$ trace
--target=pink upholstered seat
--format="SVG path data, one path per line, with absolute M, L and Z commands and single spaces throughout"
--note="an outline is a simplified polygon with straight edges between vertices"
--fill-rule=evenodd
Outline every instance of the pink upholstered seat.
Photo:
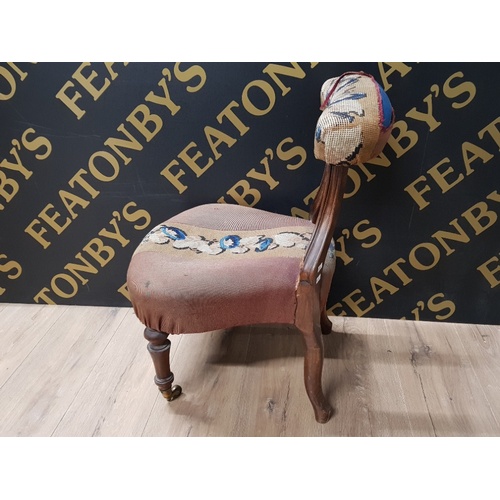
M 188 210 L 160 224 L 147 234 L 133 256 L 128 275 L 129 289 L 136 314 L 145 325 L 154 330 L 171 333 L 192 333 L 258 323 L 294 323 L 297 281 L 301 264 L 315 226 L 307 220 L 236 205 L 208 204 Z M 332 244 L 325 266 L 325 273 L 333 274 L 334 257 Z

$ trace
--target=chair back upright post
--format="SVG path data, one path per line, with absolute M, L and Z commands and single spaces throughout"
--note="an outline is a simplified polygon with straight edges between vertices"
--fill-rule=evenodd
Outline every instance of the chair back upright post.
M 315 224 L 315 228 L 303 262 L 300 277 L 300 282 L 304 282 L 314 286 L 318 284 L 318 278 L 321 274 L 321 268 L 324 261 L 332 239 L 340 215 L 346 184 L 348 171 L 348 167 L 331 165 L 326 163 L 324 172 L 321 184 L 314 202 L 310 210 L 311 221 Z

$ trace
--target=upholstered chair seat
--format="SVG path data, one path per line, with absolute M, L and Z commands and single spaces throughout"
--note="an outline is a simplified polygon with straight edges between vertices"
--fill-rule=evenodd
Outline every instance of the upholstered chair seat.
M 302 262 L 315 225 L 307 220 L 237 205 L 208 204 L 193 208 L 171 218 L 150 231 L 136 250 L 128 279 L 137 315 L 141 322 L 151 329 L 175 334 L 202 332 L 261 323 L 293 323 L 296 305 L 296 288 Z M 334 274 L 333 244 L 325 262 L 325 273 Z

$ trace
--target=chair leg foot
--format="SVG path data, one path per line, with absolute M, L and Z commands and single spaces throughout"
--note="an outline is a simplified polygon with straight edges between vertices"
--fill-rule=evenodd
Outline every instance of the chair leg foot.
M 315 418 L 318 423 L 326 423 L 330 420 L 333 415 L 334 411 L 332 407 L 328 404 L 329 405 L 325 408 L 321 409 L 319 412 L 315 412 Z
M 169 402 L 174 400 L 178 397 L 179 397 L 182 392 L 182 390 L 181 386 L 177 385 L 172 386 L 170 389 L 161 389 L 160 384 L 161 386 L 164 382 L 155 378 L 155 383 L 157 384 L 162 395 Z
M 170 349 L 171 343 L 167 334 L 153 330 L 149 328 L 145 328 L 144 332 L 144 336 L 149 342 L 147 347 L 153 361 L 156 374 L 154 378 L 155 383 L 158 387 L 164 398 L 171 402 L 182 394 L 182 388 L 178 385 L 172 386 L 174 376 L 170 369 Z

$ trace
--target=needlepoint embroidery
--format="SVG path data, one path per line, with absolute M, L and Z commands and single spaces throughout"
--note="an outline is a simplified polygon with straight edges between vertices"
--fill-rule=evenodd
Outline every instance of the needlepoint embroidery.
M 217 255 L 224 253 L 241 254 L 253 251 L 259 253 L 269 251 L 277 248 L 306 250 L 311 237 L 311 232 L 280 231 L 270 236 L 262 234 L 249 235 L 241 234 L 227 234 L 219 238 L 214 235 L 191 234 L 180 228 L 163 224 L 156 227 L 145 236 L 140 246 L 148 244 L 161 245 L 170 244 L 172 249 L 181 250 L 191 250 L 198 254 Z M 199 229 L 198 233 L 203 232 Z

